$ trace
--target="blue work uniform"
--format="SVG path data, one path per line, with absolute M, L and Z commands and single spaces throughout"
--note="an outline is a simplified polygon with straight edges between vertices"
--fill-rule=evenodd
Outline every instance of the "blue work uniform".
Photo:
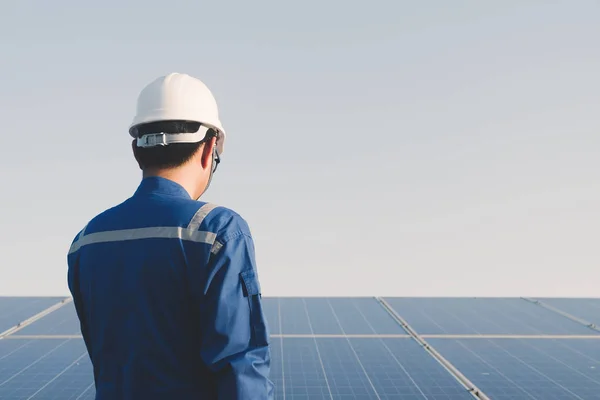
M 182 186 L 170 180 L 159 177 L 143 178 L 133 197 L 93 218 L 73 241 L 68 254 L 68 283 L 80 323 L 82 335 L 93 366 L 97 400 L 150 399 L 273 399 L 273 385 L 269 378 L 271 360 L 268 325 L 263 310 L 252 237 L 246 221 L 232 210 L 193 200 Z

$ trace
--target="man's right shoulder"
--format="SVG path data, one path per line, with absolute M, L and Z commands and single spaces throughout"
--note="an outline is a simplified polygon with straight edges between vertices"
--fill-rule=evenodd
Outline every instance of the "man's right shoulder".
M 125 202 L 119 204 L 105 210 L 99 213 L 92 218 L 84 225 L 82 229 L 79 230 L 73 239 L 71 245 L 72 245 L 86 234 L 86 232 L 89 233 L 88 229 L 92 226 L 96 224 L 100 221 L 101 222 L 107 218 L 110 218 L 114 211 L 121 207 Z

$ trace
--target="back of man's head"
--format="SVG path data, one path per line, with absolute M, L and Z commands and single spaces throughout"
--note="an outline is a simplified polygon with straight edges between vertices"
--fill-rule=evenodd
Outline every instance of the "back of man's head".
M 200 149 L 204 142 L 188 143 L 172 143 L 166 146 L 142 147 L 138 147 L 134 139 L 133 146 L 134 155 L 140 166 L 143 170 L 156 169 L 167 169 L 180 167 L 189 161 Z M 135 131 L 137 137 L 157 133 L 177 134 L 184 133 L 193 133 L 202 128 L 199 122 L 175 120 L 168 120 L 143 124 L 136 126 Z

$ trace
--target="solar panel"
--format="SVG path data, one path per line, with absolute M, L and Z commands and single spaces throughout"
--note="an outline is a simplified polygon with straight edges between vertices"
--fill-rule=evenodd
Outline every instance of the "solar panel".
M 298 298 L 279 298 L 281 308 L 279 324 L 280 333 L 309 334 L 313 333 L 308 316 L 304 299 Z
M 17 332 L 18 335 L 80 335 L 80 325 L 73 302 L 69 302 L 58 309 L 25 327 Z
M 581 318 L 590 323 L 594 323 L 595 325 L 600 326 L 600 299 L 584 298 L 579 299 L 569 298 L 555 298 L 551 299 L 545 298 L 539 298 L 541 301 L 564 312 L 568 313 L 576 317 Z
M 271 334 L 391 334 L 407 334 L 390 315 L 381 306 L 374 298 L 264 298 L 264 308 L 270 328 Z
M 94 391 L 89 385 L 93 382 L 91 365 L 83 341 L 79 339 L 69 340 L 49 339 L 43 340 L 6 339 L 0 341 L 0 399 L 28 399 L 33 397 L 39 399 L 93 399 Z
M 467 392 L 450 374 L 411 339 L 405 338 L 384 339 L 364 338 L 343 339 L 337 338 L 274 338 L 272 342 L 273 356 L 271 378 L 276 385 L 276 399 L 329 399 L 333 398 L 364 399 L 408 398 L 447 399 L 467 399 L 472 398 Z M 31 397 L 42 399 L 93 399 L 94 393 L 91 366 L 82 339 L 39 339 L 35 340 L 17 339 L 0 340 L 0 357 L 2 368 L 0 372 L 0 398 L 23 399 Z
M 385 308 L 375 298 L 265 298 L 264 305 L 272 335 L 272 361 L 271 378 L 276 386 L 276 399 L 414 399 L 449 400 L 474 398 L 451 373 L 407 334 Z M 545 399 L 600 399 L 600 333 L 555 312 L 521 299 L 415 299 L 393 298 L 386 299 L 405 320 L 424 335 L 425 339 L 491 399 Z M 52 335 L 79 335 L 79 324 L 72 302 L 67 304 L 0 341 L 0 399 L 93 399 L 95 394 L 91 365 L 82 340 Z M 552 306 L 574 307 L 571 311 L 581 310 L 580 314 L 594 312 L 594 302 L 585 300 L 568 301 L 560 300 Z M 473 335 L 500 334 L 509 338 L 473 337 Z M 38 299 L 20 299 L 27 305 L 27 300 L 45 309 Z M 32 315 L 23 315 L 23 320 L 38 312 L 35 306 Z M 50 306 L 63 299 L 54 298 Z M 561 338 L 551 337 L 543 335 L 561 335 Z M 534 335 L 525 340 L 522 335 Z M 581 303 L 588 307 L 576 308 Z
M 388 399 L 392 398 L 444 400 L 465 399 L 473 399 L 466 389 L 412 339 L 406 338 L 276 338 L 272 340 L 273 361 L 271 377 L 276 385 L 276 399 L 299 399 Z
M 431 356 L 413 339 L 396 339 L 385 338 L 381 339 L 349 339 L 368 374 L 380 398 L 406 398 L 439 400 L 464 399 L 469 399 L 473 398 L 461 384 L 440 364 Z
M 600 399 L 600 341 L 596 339 L 465 339 L 461 340 L 441 339 L 431 339 L 427 341 L 492 399 L 505 400 L 533 399 L 546 400 L 560 399 L 579 400 L 587 400 Z
M 538 334 L 563 334 L 596 335 L 600 333 L 545 308 L 518 298 L 385 298 L 395 311 L 399 314 L 420 334 Z
M 402 334 L 407 334 L 390 315 L 381 306 L 374 298 L 264 298 L 264 309 L 269 325 L 271 334 Z M 18 335 L 67 335 L 80 334 L 79 322 L 72 302 L 18 331 Z
M 1 333 L 13 327 L 23 321 L 31 317 L 60 302 L 65 298 L 59 297 L 0 297 L 0 333 Z

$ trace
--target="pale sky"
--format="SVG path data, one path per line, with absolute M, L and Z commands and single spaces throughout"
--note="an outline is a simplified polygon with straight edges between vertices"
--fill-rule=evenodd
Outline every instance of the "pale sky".
M 1 192 L 0 215 L 0 295 L 67 295 L 66 254 L 74 235 L 96 214 L 123 201 L 133 193 L 142 177 L 131 155 L 128 126 L 134 116 L 136 96 L 149 81 L 171 72 L 187 73 L 203 80 L 215 94 L 228 137 L 223 161 L 204 200 L 233 208 L 248 221 L 255 237 L 259 273 L 264 295 L 517 296 L 600 296 L 600 2 L 593 0 L 531 1 L 363 1 L 245 2 L 153 1 L 3 1 L 0 16 L 0 109 L 3 143 L 0 149 Z

